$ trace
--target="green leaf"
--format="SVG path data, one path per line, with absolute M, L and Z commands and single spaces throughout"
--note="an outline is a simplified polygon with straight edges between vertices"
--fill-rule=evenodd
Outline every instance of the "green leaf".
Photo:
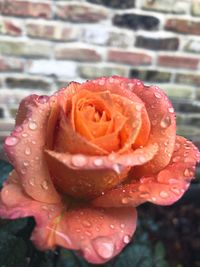
M 3 182 L 7 179 L 8 175 L 12 170 L 13 169 L 12 165 L 7 162 L 3 160 L 0 160 L 0 187 L 2 187 Z
M 0 266 L 3 267 L 25 267 L 27 264 L 26 253 L 26 249 L 27 251 L 26 245 L 23 239 L 21 238 L 17 238 L 16 236 L 12 235 L 7 232 L 0 232 L 0 256 L 1 254 L 0 261 Z

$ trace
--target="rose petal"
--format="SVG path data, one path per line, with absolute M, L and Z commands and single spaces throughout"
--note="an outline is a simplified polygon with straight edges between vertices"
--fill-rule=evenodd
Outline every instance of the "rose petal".
M 46 139 L 46 131 L 45 126 L 48 119 L 49 114 L 50 110 L 48 100 L 44 102 L 44 99 L 37 96 L 31 96 L 24 99 L 23 106 L 28 110 L 26 113 L 26 118 L 21 125 L 18 125 L 9 137 L 6 138 L 4 147 L 10 161 L 13 165 L 20 178 L 22 184 L 27 194 L 37 200 L 50 203 L 55 203 L 59 201 L 59 197 L 54 187 L 50 177 L 46 162 L 44 158 L 43 149 L 45 145 Z
M 130 168 L 131 167 L 124 167 L 114 163 L 113 162 L 109 163 L 107 158 L 93 157 L 93 161 L 88 157 L 84 155 L 78 154 L 74 155 L 62 153 L 57 153 L 54 151 L 50 151 L 46 150 L 46 158 L 54 183 L 59 190 L 77 198 L 83 198 L 88 199 L 93 198 L 112 188 L 120 183 L 127 178 L 127 174 Z M 107 168 L 105 167 L 110 164 Z
M 81 251 L 81 253 L 86 260 L 92 263 L 99 264 L 105 263 L 118 254 L 131 240 L 131 238 L 136 228 L 136 223 L 137 217 L 135 208 L 126 208 L 118 209 L 120 208 L 104 209 L 85 208 L 79 208 L 66 212 L 56 229 L 52 227 L 51 229 L 55 239 L 55 243 L 67 248 L 69 247 L 66 241 L 71 240 L 71 248 Z
M 148 175 L 152 173 L 155 173 L 167 166 L 170 161 L 174 148 L 176 132 L 175 116 L 173 108 L 169 100 L 162 90 L 155 86 L 146 87 L 141 83 L 138 82 L 133 88 L 133 92 L 144 102 L 149 118 L 150 123 L 151 121 L 151 129 L 149 137 L 148 143 L 157 143 L 159 148 L 157 155 L 149 162 L 143 166 L 139 167 L 135 170 L 140 176 L 144 175 Z M 135 83 L 135 80 L 132 81 Z
M 74 249 L 80 252 L 87 261 L 94 263 L 103 263 L 109 260 L 118 254 L 130 241 L 136 227 L 137 214 L 135 208 L 125 208 L 121 209 L 117 208 L 105 210 L 82 206 L 81 203 L 72 209 L 67 203 L 64 210 L 62 203 L 52 204 L 45 204 L 34 200 L 24 193 L 23 189 L 18 182 L 12 184 L 11 181 L 15 181 L 18 177 L 14 171 L 9 179 L 9 183 L 5 184 L 0 196 L 0 217 L 14 219 L 24 217 L 33 216 L 36 222 L 36 226 L 32 234 L 31 239 L 40 250 L 53 249 L 57 245 L 70 249 Z
M 138 180 L 133 178 L 132 183 L 124 185 L 119 188 L 111 190 L 104 195 L 99 197 L 93 201 L 93 205 L 101 207 L 109 207 L 132 206 L 137 206 L 142 203 L 148 201 L 161 205 L 169 205 L 177 201 L 184 193 L 188 188 L 191 180 L 194 176 L 194 173 L 196 162 L 200 161 L 200 154 L 196 147 L 192 143 L 188 141 L 183 137 L 177 136 L 176 141 L 175 150 L 172 157 L 170 164 L 156 175 L 151 177 L 144 177 Z M 134 175 L 134 168 L 132 172 L 132 175 Z
M 82 153 L 88 155 L 104 155 L 108 154 L 108 152 L 99 147 L 85 139 L 81 135 L 74 131 L 71 125 L 70 124 L 69 120 L 67 120 L 65 114 L 61 113 L 60 115 L 61 119 L 60 120 L 59 129 L 56 136 L 55 137 L 55 145 L 54 149 L 57 151 L 62 152 L 69 152 L 73 154 L 77 153 Z

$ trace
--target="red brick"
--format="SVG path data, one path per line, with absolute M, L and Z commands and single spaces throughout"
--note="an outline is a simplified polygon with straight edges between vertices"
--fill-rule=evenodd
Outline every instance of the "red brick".
M 15 19 L 7 19 L 3 18 L 1 19 L 0 20 L 0 33 L 3 34 L 11 35 L 16 36 L 20 36 L 22 33 L 22 23 Z
M 197 69 L 199 61 L 198 59 L 184 56 L 176 56 L 162 55 L 158 57 L 158 65 L 167 67 L 184 68 L 193 69 Z
M 31 2 L 23 0 L 15 1 L 17 0 L 0 0 L 0 13 L 4 15 L 9 15 L 20 16 L 27 17 L 25 16 L 36 17 L 51 18 L 52 16 L 52 12 L 51 3 L 43 2 L 42 1 L 39 3 L 35 2 Z
M 55 55 L 57 59 L 64 59 L 80 61 L 87 61 L 94 62 L 101 61 L 101 57 L 99 53 L 93 49 L 85 48 L 73 48 L 62 46 L 57 46 L 55 50 Z
M 124 63 L 132 65 L 147 65 L 151 64 L 152 60 L 152 57 L 149 55 L 145 53 L 133 52 L 127 52 L 116 50 L 110 50 L 108 53 L 108 61 L 116 62 L 120 63 Z
M 1 73 L 3 71 L 23 71 L 24 67 L 24 62 L 20 59 L 9 58 L 5 58 L 1 57 L 0 60 L 0 69 Z
M 36 22 L 28 22 L 26 26 L 27 30 L 27 35 L 33 37 L 38 38 L 49 39 L 58 40 L 62 40 L 73 41 L 78 39 L 79 33 L 80 32 L 78 28 L 74 28 L 67 26 L 64 25 L 58 22 L 45 22 L 40 23 Z
M 166 21 L 165 28 L 167 30 L 188 34 L 200 35 L 200 21 L 194 21 L 182 19 L 169 19 Z
M 104 7 L 94 6 L 89 4 L 79 3 L 65 3 L 59 4 L 58 2 L 56 12 L 57 17 L 58 17 L 64 20 L 76 22 L 97 22 L 107 18 L 109 13 L 108 13 L 107 9 L 103 8 Z

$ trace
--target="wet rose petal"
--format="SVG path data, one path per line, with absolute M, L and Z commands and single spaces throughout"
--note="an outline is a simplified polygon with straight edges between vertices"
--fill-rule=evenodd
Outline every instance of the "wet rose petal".
M 94 206 L 105 207 L 137 206 L 147 201 L 160 205 L 168 205 L 172 204 L 182 197 L 182 196 L 189 186 L 190 181 L 194 178 L 194 174 L 195 168 L 196 163 L 200 161 L 200 154 L 197 148 L 189 141 L 182 137 L 177 136 L 176 141 L 176 149 L 173 154 L 172 158 L 169 165 L 157 174 L 155 176 L 145 177 L 137 180 L 133 178 L 131 183 L 112 190 L 94 200 L 93 202 Z M 132 174 L 134 178 L 134 169 Z
M 59 201 L 59 196 L 54 187 L 50 176 L 44 156 L 43 150 L 45 145 L 46 139 L 46 131 L 45 127 L 47 119 L 49 115 L 50 110 L 48 102 L 42 103 L 38 102 L 38 96 L 30 96 L 32 97 L 27 97 L 24 101 L 27 111 L 25 119 L 21 125 L 16 127 L 11 136 L 6 138 L 4 147 L 8 157 L 10 161 L 13 165 L 20 178 L 22 184 L 27 194 L 37 200 L 49 203 L 55 203 Z
M 96 209 L 89 207 L 80 205 L 75 208 L 71 209 L 67 202 L 63 205 L 62 203 L 50 204 L 39 202 L 32 199 L 24 192 L 19 182 L 16 172 L 13 172 L 8 183 L 4 185 L 4 189 L 1 193 L 0 208 L 0 217 L 13 219 L 23 217 L 33 216 L 36 222 L 36 226 L 32 234 L 31 239 L 40 250 L 51 249 L 58 245 L 62 246 L 62 247 L 79 251 L 89 262 L 101 264 L 111 259 L 120 252 L 131 238 L 136 228 L 137 215 L 135 208 L 111 209 Z

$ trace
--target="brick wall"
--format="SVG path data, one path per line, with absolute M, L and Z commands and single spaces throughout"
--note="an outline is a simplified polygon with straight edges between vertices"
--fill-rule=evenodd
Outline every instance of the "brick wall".
M 94 78 L 99 76 L 120 75 L 127 77 L 135 77 L 143 80 L 148 84 L 156 84 L 161 86 L 167 93 L 171 99 L 177 111 L 178 133 L 192 139 L 196 144 L 200 144 L 200 6 L 200 0 L 81 0 L 77 1 L 69 0 L 60 1 L 56 0 L 0 0 L 0 143 L 12 128 L 17 107 L 20 100 L 25 96 L 31 93 L 48 94 L 65 85 L 72 80 L 81 81 Z

